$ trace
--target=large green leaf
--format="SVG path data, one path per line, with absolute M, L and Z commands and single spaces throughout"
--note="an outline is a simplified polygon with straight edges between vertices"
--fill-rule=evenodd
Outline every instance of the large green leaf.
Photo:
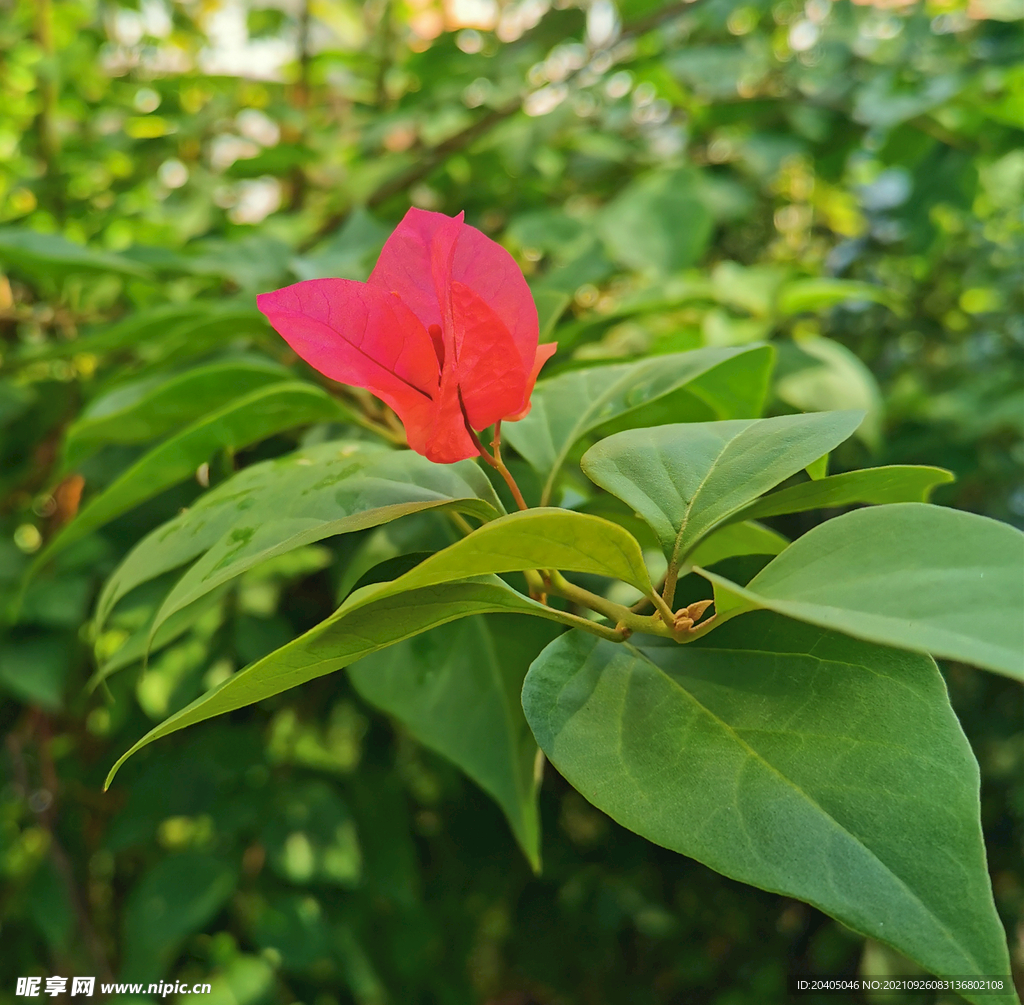
M 139 749 L 160 738 L 185 727 L 256 702 L 342 668 L 370 654 L 428 630 L 471 615 L 496 612 L 526 613 L 572 625 L 573 618 L 521 595 L 496 577 L 460 582 L 439 582 L 424 588 L 402 586 L 417 570 L 391 583 L 371 585 L 353 593 L 333 615 L 303 635 L 238 672 L 151 730 L 115 763 L 106 780 L 107 787 L 122 764 Z
M 337 401 L 312 384 L 290 381 L 258 389 L 203 417 L 146 454 L 82 509 L 79 514 L 54 537 L 36 559 L 33 570 L 59 551 L 123 513 L 167 488 L 187 479 L 218 450 L 227 447 L 239 449 L 288 428 L 319 421 L 344 421 L 351 414 Z
M 714 221 L 701 196 L 697 172 L 690 168 L 673 171 L 655 171 L 634 181 L 600 212 L 598 219 L 598 229 L 608 252 L 616 261 L 634 269 L 665 275 L 696 264 L 704 252 L 710 239 Z
M 992 901 L 979 818 L 978 768 L 949 703 L 941 676 L 929 657 L 886 649 L 761 613 L 687 646 L 614 644 L 571 631 L 548 646 L 531 667 L 522 692 L 525 713 L 541 747 L 561 773 L 589 800 L 624 826 L 737 880 L 810 902 L 855 930 L 891 945 L 933 973 L 949 975 L 1008 975 L 1006 940 Z M 1012 994 L 967 996 L 973 1002 L 1009 1005 L 1017 999 Z
M 114 765 L 107 783 L 127 757 L 151 741 L 186 726 L 257 701 L 343 667 L 360 658 L 429 629 L 472 614 L 495 612 L 526 613 L 573 626 L 586 622 L 521 595 L 490 575 L 548 566 L 620 579 L 648 595 L 653 591 L 638 543 L 626 530 L 599 517 L 558 509 L 534 509 L 493 520 L 444 550 L 433 555 L 396 580 L 364 587 L 350 595 L 335 613 L 308 632 L 241 671 L 149 732 Z M 464 582 L 480 575 L 488 579 Z
M 810 363 L 778 379 L 775 390 L 781 400 L 801 411 L 824 411 L 834 409 L 860 409 L 865 413 L 857 435 L 872 449 L 877 449 L 881 443 L 883 408 L 881 392 L 874 374 L 855 354 L 840 342 L 818 336 L 801 338 L 796 344 L 800 354 Z
M 399 451 L 371 442 L 335 440 L 246 468 L 202 497 L 195 505 L 152 532 L 134 547 L 105 585 L 98 604 L 97 621 L 101 625 L 119 599 L 136 586 L 203 555 L 171 592 L 154 622 L 153 632 L 174 613 L 225 582 L 266 559 L 331 536 L 373 527 L 419 511 L 448 507 L 487 521 L 503 511 L 489 481 L 473 461 L 440 466 L 411 451 Z
M 689 557 L 690 563 L 704 567 L 711 566 L 727 558 L 746 555 L 777 555 L 788 546 L 789 540 L 771 529 L 753 521 L 729 522 L 708 535 L 694 548 Z
M 668 420 L 751 417 L 760 414 L 773 357 L 769 346 L 717 348 L 660 356 L 632 363 L 596 367 L 568 372 L 538 383 L 533 393 L 531 412 L 519 422 L 503 425 L 503 435 L 543 478 L 542 505 L 550 499 L 558 473 L 573 447 L 585 436 L 615 420 L 638 419 L 637 425 L 649 425 Z M 640 421 L 635 413 L 669 395 L 680 414 Z
M 145 442 L 173 431 L 257 388 L 288 379 L 290 375 L 287 369 L 269 360 L 251 357 L 243 359 L 222 361 L 194 368 L 169 377 L 165 375 L 143 378 L 123 384 L 91 402 L 67 431 L 64 444 L 64 469 L 71 468 L 104 444 Z
M 706 534 L 769 489 L 799 471 L 850 436 L 860 423 L 862 412 L 826 412 L 761 419 L 679 424 L 617 433 L 599 442 L 584 455 L 582 469 L 593 481 L 628 504 L 648 522 L 657 535 L 671 564 L 676 567 Z
M 353 466 L 354 473 L 338 484 L 331 475 L 324 476 L 303 496 L 297 496 L 294 485 L 283 484 L 257 501 L 176 583 L 155 616 L 151 630 L 154 634 L 168 619 L 214 589 L 260 563 L 300 547 L 339 534 L 367 528 L 426 510 L 446 509 L 470 515 L 484 522 L 496 517 L 501 507 L 486 479 L 475 465 L 465 461 L 459 471 L 435 464 L 409 451 L 385 453 L 361 471 Z
M 453 761 L 499 803 L 532 866 L 540 870 L 540 833 L 535 776 L 536 744 L 524 718 L 519 698 L 528 665 L 560 629 L 551 622 L 500 615 L 468 618 L 430 631 L 365 658 L 348 668 L 356 690 L 367 701 L 398 719 L 421 742 Z
M 816 277 L 792 280 L 784 284 L 778 293 L 775 308 L 781 315 L 790 315 L 808 311 L 818 311 L 851 301 L 869 301 L 887 306 L 897 314 L 902 314 L 906 307 L 899 295 L 888 288 L 859 281 L 825 277 Z
M 856 510 L 821 524 L 790 545 L 743 588 L 711 573 L 701 572 L 715 584 L 716 609 L 721 617 L 730 617 L 761 607 L 859 638 L 954 659 L 1024 679 L 1024 535 L 1013 527 L 982 516 L 920 503 L 903 503 Z
M 853 471 L 801 483 L 760 498 L 736 515 L 734 519 L 760 519 L 777 515 L 858 504 L 874 504 L 908 502 L 926 502 L 937 485 L 953 482 L 954 478 L 950 472 L 940 468 L 924 466 L 893 465 Z

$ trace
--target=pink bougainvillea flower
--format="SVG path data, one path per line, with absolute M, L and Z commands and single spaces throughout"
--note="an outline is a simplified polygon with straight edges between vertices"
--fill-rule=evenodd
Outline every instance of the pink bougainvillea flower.
M 509 253 L 458 217 L 411 208 L 385 244 L 367 283 L 341 279 L 309 280 L 257 297 L 258 307 L 298 355 L 331 379 L 367 389 L 391 407 L 403 421 L 410 447 L 434 461 L 448 464 L 478 454 L 471 430 L 481 431 L 501 420 L 522 418 L 530 408 L 530 397 L 541 366 L 555 352 L 555 344 L 538 345 L 538 314 L 526 281 Z

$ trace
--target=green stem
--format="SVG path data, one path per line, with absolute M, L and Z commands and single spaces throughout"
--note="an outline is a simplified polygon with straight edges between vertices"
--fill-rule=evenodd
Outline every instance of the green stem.
M 541 573 L 548 591 L 601 614 L 613 621 L 623 636 L 636 632 L 667 638 L 677 639 L 671 628 L 671 620 L 667 625 L 662 616 L 645 617 L 636 614 L 626 607 L 608 600 L 568 581 L 557 569 L 544 569 Z
M 625 641 L 629 633 L 619 628 L 611 628 L 586 618 L 571 614 L 567 612 L 558 611 L 558 620 L 570 626 L 575 627 L 609 641 L 620 643 Z
M 472 533 L 474 529 L 465 518 L 462 514 L 452 510 L 448 510 L 448 515 L 450 519 L 465 537 Z
M 678 566 L 673 562 L 669 567 L 667 571 L 661 596 L 664 603 L 670 608 L 674 602 L 674 597 L 678 574 Z
M 539 601 L 542 603 L 546 602 L 546 592 L 544 582 L 539 572 L 535 569 L 523 570 L 523 573 L 531 598 Z
M 656 591 L 652 591 L 650 595 L 650 599 L 666 624 L 671 626 L 674 619 L 674 613 L 669 605 L 661 595 Z
M 675 629 L 675 616 L 670 609 L 663 609 L 664 599 L 657 597 L 658 612 L 651 616 L 642 616 L 632 609 L 608 600 L 568 581 L 558 570 L 545 569 L 540 571 L 547 591 L 590 609 L 614 621 L 621 641 L 634 632 L 670 639 L 681 644 L 686 644 L 703 636 L 742 611 L 709 618 L 698 626 L 679 629 Z M 652 592 L 650 599 L 653 603 L 656 595 Z

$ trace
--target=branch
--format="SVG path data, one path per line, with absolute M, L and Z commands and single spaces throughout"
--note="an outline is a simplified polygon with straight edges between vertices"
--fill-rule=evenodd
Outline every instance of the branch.
M 303 112 L 303 125 L 299 131 L 298 140 L 303 140 L 310 102 L 310 65 L 311 57 L 309 44 L 310 26 L 310 0 L 304 0 L 299 15 L 298 47 L 299 51 L 299 73 L 292 92 L 293 105 Z M 303 166 L 300 162 L 294 166 L 291 172 L 291 193 L 288 207 L 293 211 L 300 211 L 304 204 L 307 186 L 307 177 Z
M 366 200 L 366 207 L 374 208 L 427 176 L 448 157 L 461 151 L 499 124 L 520 111 L 526 96 L 522 94 L 496 109 L 492 109 L 471 125 L 435 146 L 421 152 L 415 164 L 393 178 L 382 183 Z M 641 35 L 687 10 L 692 4 L 692 2 L 677 2 L 625 25 L 617 44 L 623 40 Z M 307 251 L 343 224 L 351 213 L 352 205 L 333 214 L 299 246 L 300 253 Z M 569 83 L 583 71 L 579 70 L 569 76 Z

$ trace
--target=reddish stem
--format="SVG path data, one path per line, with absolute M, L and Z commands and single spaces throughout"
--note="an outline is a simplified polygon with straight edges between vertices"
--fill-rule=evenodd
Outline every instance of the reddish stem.
M 514 478 L 502 460 L 500 450 L 500 419 L 495 425 L 494 437 L 491 444 L 494 451 L 493 455 L 488 453 L 474 431 L 466 424 L 481 457 L 492 467 L 499 472 L 509 488 L 520 510 L 525 510 L 529 508 Z

